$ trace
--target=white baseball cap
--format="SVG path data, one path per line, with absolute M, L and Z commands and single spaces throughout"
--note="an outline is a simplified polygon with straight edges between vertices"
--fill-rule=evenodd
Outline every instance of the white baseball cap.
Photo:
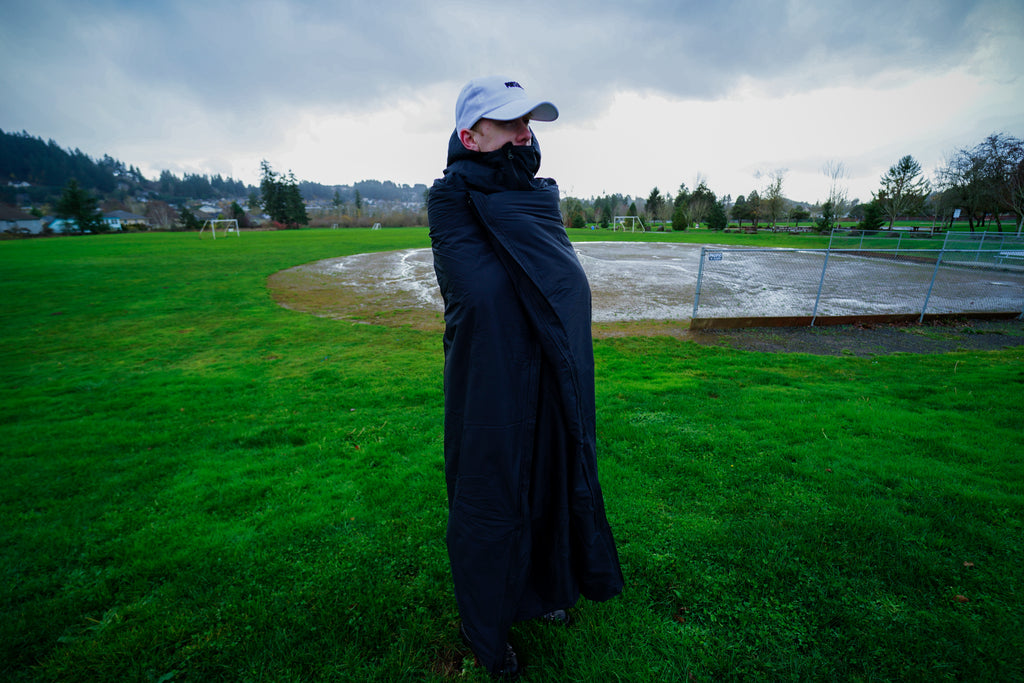
M 531 114 L 532 120 L 545 121 L 555 121 L 558 116 L 558 110 L 552 103 L 528 97 L 524 88 L 517 82 L 508 78 L 494 76 L 472 79 L 461 91 L 456 104 L 456 132 L 471 128 L 482 118 L 500 121 L 509 121 Z

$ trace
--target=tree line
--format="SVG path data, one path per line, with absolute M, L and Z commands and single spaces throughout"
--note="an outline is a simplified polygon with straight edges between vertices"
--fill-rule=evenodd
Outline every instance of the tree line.
M 188 199 L 205 200 L 246 197 L 249 188 L 241 181 L 219 175 L 187 174 L 179 177 L 165 169 L 156 180 L 147 179 L 134 165 L 128 165 L 107 155 L 97 160 L 77 149 L 69 150 L 63 149 L 52 139 L 46 142 L 25 132 L 10 133 L 0 130 L 0 179 L 7 181 L 0 189 L 3 201 L 16 204 L 19 195 L 24 195 L 33 203 L 54 202 L 73 178 L 80 188 L 92 191 L 105 199 L 122 199 L 140 195 L 177 203 Z M 28 187 L 12 186 L 6 183 L 28 183 Z
M 56 202 L 71 179 L 75 179 L 78 187 L 95 193 L 100 200 L 121 200 L 140 196 L 182 206 L 190 200 L 209 201 L 220 199 L 233 199 L 244 201 L 258 193 L 258 189 L 239 180 L 219 174 L 197 174 L 185 173 L 180 176 L 164 169 L 156 179 L 146 178 L 139 169 L 106 155 L 96 160 L 78 149 L 65 149 L 52 139 L 45 141 L 26 132 L 12 133 L 0 131 L 0 200 L 11 204 L 28 203 L 40 204 Z M 343 201 L 352 202 L 357 192 L 364 199 L 395 202 L 416 202 L 422 200 L 427 185 L 400 185 L 390 181 L 364 180 L 351 185 L 326 185 L 304 181 L 297 183 L 302 199 L 330 201 L 339 195 Z
M 241 181 L 229 177 L 225 178 L 218 174 L 210 175 L 185 173 L 180 179 L 169 171 L 163 170 L 155 184 L 156 191 L 158 195 L 171 201 L 188 199 L 211 200 L 223 198 L 243 198 L 247 196 L 251 188 Z
M 648 223 L 670 224 L 677 231 L 697 224 L 724 230 L 732 219 L 739 226 L 811 221 L 814 229 L 828 232 L 841 219 L 855 219 L 861 229 L 892 228 L 898 218 L 927 215 L 948 225 L 957 217 L 968 222 L 971 231 L 993 221 L 1001 232 L 1003 216 L 1013 214 L 1018 232 L 1024 228 L 1024 141 L 1004 133 L 993 133 L 977 144 L 956 149 L 928 180 L 919 162 L 911 155 L 904 155 L 883 174 L 870 202 L 848 201 L 843 183 L 846 173 L 843 163 L 830 161 L 821 169 L 829 183 L 826 201 L 812 207 L 784 197 L 785 169 L 765 173 L 763 186 L 733 200 L 730 195 L 717 196 L 700 177 L 692 191 L 683 183 L 674 195 L 663 194 L 656 186 L 644 200 L 616 194 L 585 200 L 568 197 L 561 202 L 566 227 L 610 226 L 615 216 L 644 216 Z M 79 150 L 63 150 L 54 141 L 44 142 L 25 133 L 0 133 L 0 174 L 9 180 L 31 183 L 51 194 L 43 201 L 56 201 L 58 215 L 74 212 L 88 230 L 94 221 L 86 196 L 90 188 L 109 200 L 124 199 L 130 188 L 149 190 L 145 211 L 160 227 L 191 226 L 198 220 L 187 208 L 176 210 L 169 204 L 185 197 L 199 200 L 248 196 L 249 210 L 262 209 L 278 224 L 291 227 L 308 224 L 304 199 L 326 197 L 337 213 L 344 204 L 353 203 L 358 218 L 364 197 L 414 202 L 422 200 L 427 187 L 399 185 L 386 181 L 363 181 L 352 188 L 298 182 L 292 173 L 278 175 L 265 160 L 261 164 L 261 182 L 258 190 L 228 177 L 185 174 L 181 179 L 165 170 L 157 181 L 149 181 L 136 169 L 108 156 L 95 161 Z M 236 200 L 232 202 L 230 216 L 245 224 L 248 216 Z M 6 195 L 27 190 L 7 184 L 0 189 Z M 62 181 L 63 187 L 49 185 Z
M 937 172 L 938 195 L 936 201 L 944 216 L 949 216 L 957 207 L 965 214 L 972 232 L 978 222 L 983 225 L 987 215 L 996 221 L 998 231 L 1002 229 L 1000 213 L 1012 213 L 1016 218 L 1018 232 L 1024 228 L 1024 140 L 1004 133 L 993 133 L 974 146 L 958 149 Z
M 77 148 L 73 150 L 64 150 L 52 139 L 47 142 L 31 136 L 26 132 L 10 133 L 0 130 L 0 178 L 9 182 L 17 181 L 47 188 L 61 188 L 73 177 L 86 187 L 102 192 L 114 192 L 117 182 L 109 164 L 97 162 Z
M 305 210 L 305 204 L 299 192 L 298 183 L 291 171 L 285 175 L 277 174 L 265 159 L 261 164 L 261 181 L 258 194 L 251 198 L 252 202 L 267 213 L 278 227 L 293 228 L 308 224 L 309 220 Z M 64 188 L 54 207 L 56 216 L 67 221 L 67 230 L 72 233 L 102 233 L 108 229 L 97 198 L 72 178 Z M 178 227 L 184 230 L 199 230 L 204 223 L 187 206 L 177 211 L 164 202 L 156 200 L 147 204 L 147 211 L 161 212 L 159 216 L 155 214 L 150 218 L 163 227 Z M 232 201 L 225 217 L 237 220 L 239 227 L 249 227 L 248 215 L 237 201 Z
M 732 200 L 729 194 L 719 198 L 709 189 L 704 181 L 699 181 L 697 188 L 691 191 L 683 182 L 673 197 L 662 193 L 656 186 L 645 199 L 635 199 L 628 195 L 614 194 L 586 200 L 570 197 L 563 199 L 561 205 L 566 227 L 581 228 L 591 224 L 604 228 L 611 227 L 616 216 L 639 217 L 647 222 L 648 227 L 657 223 L 664 223 L 671 219 L 673 230 L 684 230 L 688 227 L 703 223 L 714 229 L 725 229 L 728 222 L 727 212 Z
M 1024 140 L 1005 133 L 993 133 L 977 144 L 956 149 L 935 171 L 932 180 L 927 179 L 919 162 L 910 155 L 903 156 L 881 177 L 878 191 L 873 194 L 873 199 L 864 209 L 863 227 L 881 227 L 887 219 L 890 229 L 899 217 L 930 215 L 945 225 L 951 225 L 956 218 L 967 220 L 970 231 L 995 221 L 997 231 L 1003 231 L 1003 215 L 1014 215 L 1017 232 L 1024 230 Z
M 426 184 L 417 184 L 412 186 L 405 184 L 397 184 L 391 181 L 371 180 L 358 181 L 352 185 L 325 185 L 318 183 L 306 181 L 300 181 L 299 188 L 302 195 L 305 199 L 332 202 L 336 200 L 346 203 L 354 203 L 357 196 L 363 198 L 371 198 L 378 201 L 391 202 L 404 202 L 409 203 L 421 201 L 427 189 Z
M 671 222 L 672 230 L 684 230 L 691 226 L 704 225 L 714 230 L 725 229 L 732 219 L 741 229 L 746 221 L 754 230 L 764 223 L 773 228 L 784 222 L 810 222 L 812 230 L 827 232 L 838 225 L 840 219 L 857 220 L 858 229 L 894 228 L 896 221 L 904 218 L 928 216 L 949 227 L 955 219 L 966 220 L 971 231 L 993 221 L 1001 232 L 1003 216 L 1011 213 L 1015 218 L 1017 232 L 1024 232 L 1024 140 L 1004 133 L 993 133 L 979 143 L 955 150 L 934 172 L 932 181 L 927 178 L 921 165 L 912 155 L 905 155 L 892 164 L 880 178 L 878 187 L 869 202 L 849 201 L 844 181 L 848 174 L 843 162 L 829 161 L 821 169 L 827 180 L 826 200 L 813 206 L 787 199 L 784 195 L 785 168 L 762 174 L 763 186 L 733 200 L 730 195 L 718 196 L 700 179 L 692 192 L 682 183 L 674 196 L 665 195 L 655 186 L 637 211 L 637 202 L 619 195 L 605 196 L 587 201 L 569 197 L 561 201 L 566 227 L 584 227 L 589 224 L 608 227 L 616 215 L 643 215 L 648 225 Z

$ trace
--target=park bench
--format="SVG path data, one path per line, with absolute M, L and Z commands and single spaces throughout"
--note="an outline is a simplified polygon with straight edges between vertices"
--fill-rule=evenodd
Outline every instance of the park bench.
M 1024 261 L 1024 250 L 1003 250 L 998 253 L 997 262 L 1001 264 L 1004 259 L 1008 259 Z

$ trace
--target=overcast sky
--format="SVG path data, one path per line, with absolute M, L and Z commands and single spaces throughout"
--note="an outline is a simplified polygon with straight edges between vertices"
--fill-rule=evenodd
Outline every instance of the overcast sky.
M 155 178 L 161 170 L 225 175 L 256 184 L 261 158 L 299 178 L 326 184 L 349 184 L 366 179 L 429 184 L 443 172 L 447 140 L 454 126 L 454 102 L 463 82 L 477 75 L 506 75 L 559 106 L 559 121 L 533 125 L 543 155 L 541 175 L 555 177 L 564 194 L 585 198 L 615 192 L 645 197 L 654 186 L 669 195 L 702 179 L 716 194 L 737 196 L 765 186 L 768 172 L 785 169 L 784 194 L 805 202 L 824 199 L 830 182 L 821 170 L 828 161 L 844 164 L 849 197 L 867 201 L 887 168 L 908 153 L 930 174 L 950 153 L 998 131 L 1024 138 L 1024 3 L 1019 0 L 696 1 L 660 0 L 429 1 L 255 0 L 244 2 L 147 0 L 0 0 L 0 130 L 30 134 L 97 157 L 107 153 Z

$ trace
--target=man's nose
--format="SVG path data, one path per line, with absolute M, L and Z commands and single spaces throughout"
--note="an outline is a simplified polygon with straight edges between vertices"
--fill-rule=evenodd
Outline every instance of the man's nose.
M 516 133 L 516 141 L 520 144 L 526 144 L 532 140 L 532 133 L 527 122 L 522 120 L 517 122 Z

